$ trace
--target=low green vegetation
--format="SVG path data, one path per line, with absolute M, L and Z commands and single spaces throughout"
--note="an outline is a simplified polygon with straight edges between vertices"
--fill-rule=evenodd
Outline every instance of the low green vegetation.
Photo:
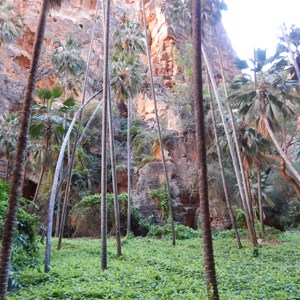
M 39 218 L 26 212 L 24 208 L 27 199 L 21 199 L 21 206 L 19 209 L 17 219 L 17 228 L 15 237 L 13 242 L 12 259 L 12 263 L 11 267 L 10 276 L 9 286 L 13 287 L 18 286 L 20 277 L 25 267 L 29 267 L 34 268 L 37 264 L 39 260 L 38 255 L 38 245 L 36 235 L 39 222 Z M 0 179 L 0 234 L 1 240 L 3 235 L 4 225 L 7 209 L 7 200 L 8 196 L 9 186 L 6 182 Z
M 72 218 L 75 224 L 74 226 L 75 232 L 75 237 L 88 236 L 100 236 L 100 228 L 94 225 L 99 222 L 100 216 L 101 198 L 101 194 L 94 194 L 83 197 L 81 201 L 74 206 L 72 210 Z M 128 197 L 127 193 L 123 193 L 118 195 L 121 229 L 121 231 L 124 235 L 126 231 L 127 211 L 127 201 Z M 115 227 L 114 213 L 113 206 L 114 199 L 113 194 L 109 193 L 107 194 L 108 220 L 108 230 L 113 234 Z M 141 234 L 140 228 L 144 226 L 140 224 L 141 218 L 139 212 L 134 208 L 132 208 L 132 220 L 133 232 L 137 234 Z
M 109 239 L 108 257 L 109 261 L 109 270 L 102 272 L 100 266 L 100 240 L 81 239 L 65 240 L 62 251 L 53 250 L 53 262 L 51 272 L 45 275 L 42 269 L 29 269 L 21 275 L 20 280 L 21 288 L 10 291 L 8 299 L 176 299 L 206 299 L 203 266 L 203 261 L 200 238 L 191 238 L 178 241 L 176 247 L 171 246 L 169 238 L 156 239 L 148 238 L 141 238 L 125 239 L 123 246 L 123 255 L 117 259 L 114 239 Z M 270 239 L 255 250 L 243 239 L 244 248 L 238 251 L 231 231 L 226 231 L 221 234 L 214 235 L 215 256 L 221 299 L 283 299 L 299 299 L 300 270 L 300 232 L 277 233 L 276 238 Z
M 150 191 L 150 197 L 154 200 L 158 201 L 162 212 L 162 218 L 165 219 L 167 218 L 169 213 L 168 200 L 168 195 L 167 191 L 165 187 L 156 189 Z

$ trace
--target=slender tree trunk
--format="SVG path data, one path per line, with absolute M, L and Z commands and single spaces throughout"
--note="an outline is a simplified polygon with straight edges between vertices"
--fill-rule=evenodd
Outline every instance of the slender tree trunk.
M 49 5 L 49 0 L 44 0 L 42 4 L 37 31 L 34 44 L 29 76 L 26 88 L 19 134 L 12 177 L 10 193 L 8 203 L 8 208 L 4 227 L 0 261 L 0 299 L 6 299 L 9 272 L 11 257 L 12 244 L 16 228 L 16 221 L 21 189 L 21 182 L 24 170 L 24 165 L 28 140 L 28 136 L 31 117 L 33 97 L 33 93 L 35 86 L 37 71 L 46 26 L 46 22 Z
M 246 184 L 246 191 L 248 194 L 248 198 L 250 199 L 254 198 L 252 196 L 251 190 L 251 187 L 249 173 L 249 166 L 244 168 Z M 255 204 L 251 201 L 249 201 L 249 205 L 252 212 L 253 210 L 253 204 Z
M 102 105 L 102 99 L 97 105 L 91 116 L 88 121 L 84 129 L 79 138 L 79 140 L 77 146 L 81 144 L 82 140 L 85 135 L 86 131 L 88 130 L 91 123 L 94 119 L 98 110 L 99 110 Z M 68 164 L 66 168 L 62 178 L 60 180 L 59 185 L 57 181 L 55 184 L 58 184 L 57 193 L 55 197 L 55 199 L 56 199 L 58 195 L 58 191 L 61 189 L 64 182 L 68 175 L 69 169 L 70 169 L 70 165 Z M 64 152 L 65 149 L 60 148 L 60 153 L 64 153 Z M 71 126 L 73 128 L 75 123 L 71 123 L 70 127 Z M 57 161 L 56 167 L 61 167 L 61 165 L 57 166 L 58 162 Z M 73 120 L 75 120 L 77 116 L 76 114 L 76 117 L 74 116 Z M 85 106 L 87 103 L 83 105 Z M 62 165 L 62 162 L 61 163 Z
M 43 163 L 42 167 L 39 177 L 39 178 L 36 190 L 34 196 L 33 201 L 32 199 L 33 204 L 35 204 L 37 199 L 38 198 L 41 186 L 44 176 L 46 169 Z
M 55 233 L 55 237 L 59 237 L 59 232 L 60 218 L 61 206 L 62 190 L 62 186 L 58 189 L 57 202 L 56 218 Z M 59 175 L 60 180 L 62 179 L 63 175 L 63 168 L 61 168 L 60 173 L 60 177 Z
M 24 191 L 24 188 L 27 175 L 27 171 L 29 158 L 26 158 L 24 165 L 24 171 L 22 179 L 21 188 L 21 192 L 23 195 Z
M 245 167 L 244 170 L 244 174 L 246 185 L 246 190 L 248 202 L 249 203 L 250 213 L 251 218 L 254 229 L 255 230 L 254 222 L 255 218 L 253 209 L 254 205 L 254 199 L 252 194 L 250 181 L 249 172 L 249 167 Z
M 216 120 L 215 111 L 212 98 L 212 95 L 210 83 L 208 78 L 207 77 L 208 85 L 208 89 L 210 101 L 210 106 L 212 113 L 212 120 L 214 133 L 215 137 L 215 141 L 220 169 L 222 181 L 223 189 L 227 207 L 228 213 L 229 214 L 233 230 L 234 230 L 236 239 L 237 240 L 238 248 L 241 250 L 242 246 L 240 238 L 237 227 L 236 222 L 235 216 L 234 216 L 230 200 L 227 186 L 225 173 L 224 168 L 222 153 L 219 141 L 216 124 Z
M 6 170 L 5 181 L 8 182 L 9 180 L 10 165 L 10 159 L 8 156 L 6 159 L 7 163 L 6 164 Z
M 196 131 L 196 139 L 198 158 L 199 195 L 200 195 L 201 222 L 203 246 L 204 264 L 205 270 L 207 295 L 208 299 L 219 299 L 218 289 L 215 266 L 213 248 L 211 229 L 209 206 L 208 191 L 207 166 L 206 157 L 205 131 L 203 98 L 202 84 L 202 66 L 201 43 L 201 1 L 197 0 L 193 0 L 192 15 L 192 22 L 193 58 L 194 90 L 194 102 Z
M 246 199 L 245 190 L 243 186 L 241 175 L 241 171 L 239 165 L 239 163 L 236 157 L 235 148 L 228 128 L 224 110 L 216 84 L 214 78 L 211 66 L 207 56 L 206 51 L 202 44 L 202 51 L 204 60 L 206 65 L 212 85 L 216 98 L 220 114 L 224 128 L 225 134 L 227 139 L 230 152 L 232 159 L 234 169 L 239 188 L 240 193 L 245 214 L 247 224 L 248 232 L 251 242 L 255 247 L 257 244 L 256 236 L 250 214 L 249 204 Z
M 254 222 L 253 212 L 250 201 L 251 201 L 250 193 L 251 193 L 249 188 L 248 190 L 247 180 L 245 176 L 245 172 L 242 160 L 242 157 L 240 149 L 239 144 L 236 128 L 235 124 L 235 120 L 230 103 L 227 101 L 226 105 L 229 113 L 230 119 L 230 123 L 232 128 L 233 134 L 233 139 L 235 146 L 236 153 L 238 161 L 241 177 L 242 184 L 241 188 L 245 189 L 244 190 L 245 200 L 246 201 L 249 212 L 249 217 L 251 221 L 252 225 L 252 230 L 256 237 Z M 221 73 L 223 80 L 223 84 L 226 100 L 227 100 L 229 95 L 228 93 L 226 76 L 224 71 L 222 55 L 219 38 L 216 26 L 214 26 L 214 29 L 217 42 L 217 49 L 220 68 Z
M 263 119 L 266 126 L 267 131 L 277 150 L 287 166 L 291 172 L 295 177 L 299 185 L 300 181 L 300 176 L 298 172 L 293 165 L 289 159 L 286 154 L 283 150 L 276 137 L 271 127 L 269 120 L 267 116 L 263 115 Z
M 103 91 L 99 91 L 87 100 L 79 109 L 75 114 L 66 134 L 62 144 L 60 150 L 56 165 L 53 181 L 49 204 L 48 214 L 47 221 L 46 246 L 45 257 L 45 266 L 44 268 L 45 272 L 49 272 L 50 268 L 51 254 L 51 247 L 52 229 L 54 209 L 55 204 L 55 200 L 57 196 L 58 186 L 58 182 L 60 171 L 62 167 L 63 160 L 66 147 L 77 118 L 84 107 L 94 99 L 98 95 Z
M 262 194 L 261 177 L 261 173 L 260 169 L 259 164 L 256 164 L 257 181 L 257 185 L 258 201 L 259 210 L 260 228 L 261 235 L 263 238 L 264 234 L 264 215 L 263 211 Z
M 42 167 L 38 183 L 33 200 L 33 204 L 35 203 L 39 195 L 40 190 L 42 183 L 46 170 L 45 162 L 43 160 L 42 162 Z M 50 137 L 48 136 L 45 137 L 43 148 L 47 149 L 45 150 L 47 151 L 50 147 Z M 32 209 L 34 212 L 34 207 Z
M 114 206 L 115 228 L 115 232 L 117 247 L 117 254 L 118 258 L 122 254 L 121 247 L 121 241 L 120 220 L 119 206 L 118 195 L 118 186 L 117 182 L 116 163 L 115 149 L 114 142 L 114 132 L 112 107 L 112 103 L 110 87 L 108 89 L 109 96 L 108 109 L 108 120 L 109 134 L 110 152 L 111 160 L 112 182 L 113 186 Z
M 105 16 L 104 20 L 105 25 L 104 44 L 104 59 L 103 82 L 103 97 L 102 120 L 102 138 L 101 161 L 101 266 L 102 270 L 107 270 L 107 154 L 106 150 L 107 144 L 107 109 L 109 98 L 108 100 L 109 92 L 108 93 L 109 85 L 109 71 L 108 67 L 109 55 L 109 44 L 110 10 L 110 0 L 107 0 L 105 7 Z
M 83 110 L 81 110 L 79 114 L 78 121 L 78 126 L 75 137 L 73 149 L 70 157 L 69 154 L 70 159 L 68 159 L 68 167 L 65 173 L 67 174 L 68 178 L 66 186 L 61 219 L 59 224 L 58 235 L 58 242 L 57 249 L 60 250 L 62 245 L 63 231 L 64 231 L 66 216 L 67 208 L 69 200 L 69 196 L 72 179 L 72 173 L 74 165 L 76 155 L 76 151 L 80 143 L 80 131 L 82 124 L 82 118 Z M 98 12 L 99 1 L 97 0 L 96 5 L 95 15 L 95 19 L 93 23 L 92 31 L 90 41 L 87 64 L 84 81 L 82 94 L 81 105 L 85 104 L 88 79 L 90 65 L 92 53 L 92 47 L 94 39 L 94 35 L 96 27 L 96 23 Z M 69 142 L 68 145 L 68 154 L 69 152 Z M 100 105 L 98 103 L 97 107 Z M 63 182 L 63 180 L 60 181 Z
M 127 236 L 129 236 L 131 229 L 131 150 L 130 152 L 131 144 L 131 137 L 130 133 L 131 125 L 131 99 L 128 99 L 128 105 L 127 112 L 128 110 L 127 117 L 127 192 L 128 198 L 127 217 Z
M 147 25 L 144 0 L 142 0 L 143 19 L 146 41 L 146 47 L 148 62 L 149 71 L 150 75 L 151 87 L 152 97 L 154 102 L 155 114 L 158 132 L 159 141 L 161 154 L 162 156 L 162 162 L 165 175 L 168 200 L 169 215 L 171 226 L 171 231 L 172 245 L 175 246 L 176 244 L 176 240 L 174 220 L 174 213 L 172 200 L 171 195 L 169 178 L 163 146 L 161 135 L 161 130 L 159 118 L 158 113 L 156 96 L 154 84 L 152 65 L 151 57 L 151 53 L 149 45 L 149 38 L 147 29 Z
M 242 187 L 244 190 L 246 206 L 247 206 L 249 213 L 250 220 L 252 228 L 252 230 L 256 240 L 255 226 L 254 225 L 253 210 L 251 204 L 250 191 L 250 187 L 248 190 L 248 185 L 247 180 L 245 175 L 246 173 L 243 166 L 242 157 L 239 145 L 236 129 L 235 122 L 231 106 L 228 102 L 227 104 L 227 108 L 229 113 L 231 126 L 233 131 L 233 138 L 235 145 L 236 152 L 241 176 L 242 183 Z

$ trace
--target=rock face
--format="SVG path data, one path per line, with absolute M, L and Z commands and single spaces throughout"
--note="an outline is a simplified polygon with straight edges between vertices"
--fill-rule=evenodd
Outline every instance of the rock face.
M 177 56 L 184 51 L 183 45 L 187 43 L 187 37 L 182 27 L 173 23 L 173 19 L 169 8 L 174 0 L 146 0 L 146 12 L 148 28 L 150 36 L 150 44 L 155 76 L 161 84 L 156 86 L 158 103 L 159 116 L 167 134 L 164 145 L 170 179 L 175 216 L 175 220 L 189 226 L 196 228 L 199 222 L 199 207 L 198 184 L 196 165 L 196 148 L 193 130 L 186 130 L 182 123 L 180 114 L 174 105 L 170 104 L 170 88 L 182 83 L 182 77 L 184 72 L 177 63 Z M 17 110 L 22 100 L 31 60 L 32 50 L 41 2 L 36 0 L 11 0 L 18 12 L 22 16 L 24 25 L 24 33 L 18 40 L 16 44 L 2 49 L 3 54 L 0 58 L 0 97 L 1 113 L 8 110 Z M 71 0 L 64 2 L 61 11 L 51 11 L 48 20 L 46 33 L 40 65 L 37 84 L 37 88 L 53 86 L 58 81 L 58 76 L 50 62 L 50 55 L 56 39 L 64 39 L 69 36 L 75 37 L 83 46 L 83 57 L 87 56 L 92 23 L 95 16 L 96 0 Z M 133 200 L 135 207 L 146 217 L 150 217 L 159 223 L 164 222 L 165 218 L 162 214 L 160 203 L 151 198 L 151 190 L 162 188 L 164 184 L 164 174 L 158 145 L 156 145 L 152 161 L 135 172 Z M 141 22 L 140 0 L 113 0 L 112 5 L 112 32 L 119 19 L 125 15 L 131 20 Z M 226 228 L 230 226 L 229 220 L 221 192 L 210 188 L 210 199 L 212 226 L 218 229 Z M 89 92 L 99 89 L 100 76 L 102 35 L 103 30 L 99 21 L 93 46 L 94 53 L 92 60 Z M 145 126 L 156 127 L 154 105 L 149 95 L 140 93 L 135 100 L 136 114 L 145 122 Z M 221 41 L 221 48 L 225 58 L 224 65 L 228 79 L 232 78 L 236 71 L 234 64 L 236 57 L 222 24 L 219 24 L 216 29 Z M 206 25 L 206 46 L 211 57 L 217 62 L 216 42 L 214 30 Z M 126 171 L 117 175 L 121 181 L 120 190 L 125 192 L 127 185 Z M 218 71 L 218 65 L 214 63 L 214 71 L 216 76 L 220 75 Z M 143 60 L 147 66 L 145 56 Z

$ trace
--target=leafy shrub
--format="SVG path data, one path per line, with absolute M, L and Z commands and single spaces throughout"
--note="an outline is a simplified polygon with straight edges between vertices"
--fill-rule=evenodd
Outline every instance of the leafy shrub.
M 169 213 L 168 198 L 168 194 L 166 188 L 158 188 L 158 189 L 151 190 L 149 194 L 152 199 L 153 200 L 157 200 L 159 203 L 163 218 L 167 218 Z
M 153 130 L 147 129 L 143 127 L 139 119 L 134 119 L 132 122 L 131 128 L 130 130 L 132 138 L 133 152 L 133 158 L 135 163 L 140 167 L 144 166 L 145 164 L 149 162 L 153 159 L 152 150 L 153 145 L 156 138 L 157 133 Z
M 179 224 L 175 224 L 175 233 L 176 239 L 181 240 L 196 238 L 201 236 L 199 230 L 195 230 L 189 227 Z M 151 225 L 147 236 L 150 237 L 162 238 L 166 237 L 170 237 L 171 233 L 171 224 L 167 224 L 163 226 L 157 225 Z
M 17 228 L 15 237 L 13 242 L 12 259 L 10 282 L 9 283 L 11 287 L 18 286 L 18 278 L 22 272 L 25 266 L 35 267 L 37 263 L 38 257 L 38 249 L 36 236 L 39 220 L 37 216 L 28 214 L 23 207 L 26 200 L 22 198 L 17 217 Z M 0 179 L 0 236 L 2 240 L 5 219 L 7 210 L 7 205 L 9 186 L 6 182 Z
M 88 230 L 86 234 L 89 236 L 96 236 L 100 234 L 99 229 L 100 226 L 96 226 L 95 224 L 100 224 L 100 218 L 101 194 L 94 194 L 87 196 L 83 197 L 81 201 L 74 206 L 72 210 L 72 215 L 76 220 L 76 229 L 75 236 L 80 236 L 85 235 L 85 230 L 81 228 L 87 227 Z M 122 194 L 118 195 L 119 206 L 121 227 L 121 231 L 123 234 L 126 232 L 127 212 L 127 202 L 128 196 L 126 192 Z M 108 229 L 114 232 L 114 198 L 113 194 L 109 193 L 107 195 L 108 223 Z M 131 221 L 132 229 L 134 233 L 139 234 L 140 226 L 140 215 L 136 209 L 132 208 L 132 216 Z M 79 230 L 82 233 L 78 234 Z

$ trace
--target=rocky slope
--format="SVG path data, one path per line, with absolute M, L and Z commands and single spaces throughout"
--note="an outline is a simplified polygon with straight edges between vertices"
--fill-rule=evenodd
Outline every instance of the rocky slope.
M 185 50 L 184 46 L 187 42 L 185 33 L 180 25 L 174 25 L 172 17 L 169 12 L 168 7 L 172 4 L 172 0 L 146 0 L 146 11 L 148 27 L 151 40 L 151 51 L 156 81 L 160 83 L 157 87 L 159 114 L 167 136 L 164 147 L 166 151 L 176 214 L 175 219 L 184 224 L 195 227 L 199 221 L 198 205 L 197 176 L 195 166 L 196 154 L 194 130 L 187 130 L 175 105 L 170 102 L 170 88 L 182 84 L 182 77 L 184 72 L 177 63 L 176 57 Z M 1 78 L 0 97 L 1 112 L 18 109 L 22 100 L 30 63 L 34 38 L 40 6 L 40 1 L 32 0 L 11 0 L 18 12 L 22 16 L 24 25 L 24 32 L 15 45 L 7 46 L 2 49 L 2 55 L 0 59 L 0 74 Z M 68 36 L 74 36 L 83 46 L 83 56 L 87 55 L 92 22 L 95 17 L 96 0 L 71 0 L 65 1 L 60 12 L 52 11 L 48 19 L 47 31 L 44 43 L 37 84 L 37 88 L 53 86 L 58 79 L 58 74 L 54 71 L 49 58 L 56 39 L 63 39 Z M 151 196 L 151 190 L 161 188 L 164 181 L 163 171 L 159 151 L 155 151 L 154 144 L 153 158 L 141 168 L 135 168 L 135 173 L 133 177 L 134 191 L 134 205 L 146 216 L 150 216 L 160 222 L 163 218 L 160 206 Z M 112 5 L 112 25 L 113 31 L 120 17 L 125 15 L 131 20 L 141 22 L 140 2 L 136 0 L 113 0 Z M 212 226 L 218 229 L 226 228 L 230 226 L 222 194 L 223 193 L 211 187 L 210 197 Z M 99 88 L 100 80 L 102 33 L 102 28 L 99 21 L 98 28 L 93 46 L 94 53 L 91 67 L 90 92 Z M 143 120 L 145 130 L 155 127 L 154 110 L 153 102 L 146 93 L 137 96 L 135 100 L 135 113 Z M 232 78 L 236 71 L 234 64 L 236 57 L 222 24 L 218 24 L 217 29 L 218 33 L 221 38 L 221 48 L 225 58 L 226 77 Z M 211 58 L 216 61 L 216 45 L 215 34 L 212 29 L 206 27 L 206 42 Z M 125 191 L 127 178 L 123 174 L 119 174 L 120 185 Z M 215 75 L 220 77 L 216 62 L 214 67 Z

